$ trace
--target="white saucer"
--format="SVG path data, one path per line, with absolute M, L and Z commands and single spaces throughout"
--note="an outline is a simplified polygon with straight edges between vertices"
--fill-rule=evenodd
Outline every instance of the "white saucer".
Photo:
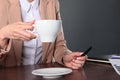
M 68 74 L 72 72 L 72 69 L 66 68 L 60 68 L 56 67 L 58 68 L 47 68 L 37 69 L 32 71 L 32 74 L 39 76 L 43 76 L 43 78 L 57 78 L 62 76 L 63 75 Z

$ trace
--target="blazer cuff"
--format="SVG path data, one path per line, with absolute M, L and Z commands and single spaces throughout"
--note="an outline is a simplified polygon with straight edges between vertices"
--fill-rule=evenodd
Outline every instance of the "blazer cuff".
M 11 46 L 11 41 L 10 39 L 8 44 L 5 48 L 1 48 L 0 51 L 0 58 L 2 58 L 5 54 L 6 56 L 6 52 L 7 54 L 10 50 Z

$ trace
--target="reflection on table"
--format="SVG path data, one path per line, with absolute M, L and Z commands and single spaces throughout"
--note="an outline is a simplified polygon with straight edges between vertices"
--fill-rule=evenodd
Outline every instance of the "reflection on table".
M 100 63 L 91 62 L 87 61 L 83 68 L 78 70 L 73 70 L 73 72 L 69 74 L 63 75 L 62 77 L 53 79 L 46 79 L 49 80 L 120 80 L 120 76 L 116 73 L 110 64 L 106 64 Z M 40 76 L 36 76 L 31 73 L 33 70 L 43 68 L 58 67 L 64 67 L 64 66 L 57 63 L 50 64 L 50 63 L 48 64 L 42 64 L 38 65 L 24 66 L 17 67 L 5 68 L 0 68 L 0 80 L 47 80 L 45 79 L 44 78 Z

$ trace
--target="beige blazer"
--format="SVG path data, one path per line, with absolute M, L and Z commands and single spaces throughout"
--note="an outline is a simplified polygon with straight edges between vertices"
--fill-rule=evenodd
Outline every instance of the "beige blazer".
M 53 43 L 42 43 L 43 47 L 42 45 L 42 52 L 43 50 L 42 56 L 41 63 L 48 63 L 52 62 L 53 59 L 57 62 L 61 64 L 62 64 L 62 58 L 65 54 L 72 53 L 67 49 L 66 44 L 64 38 L 62 27 L 61 26 L 61 31 L 59 32 L 55 42 Z M 16 22 L 21 21 L 21 14 L 20 9 L 19 0 L 0 0 L 0 29 L 5 26 L 9 24 L 15 23 Z M 22 46 L 22 41 L 18 40 L 14 40 L 10 39 L 9 42 L 9 44 L 6 51 L 4 51 L 0 50 L 0 53 L 4 53 L 4 54 L 0 59 L 0 65 L 8 67 L 13 66 L 17 66 L 21 65 Z M 59 4 L 58 0 L 40 0 L 40 13 L 41 19 L 60 19 Z

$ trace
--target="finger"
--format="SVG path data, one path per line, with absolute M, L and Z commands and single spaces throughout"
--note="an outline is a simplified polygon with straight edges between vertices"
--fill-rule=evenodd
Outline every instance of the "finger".
M 85 61 L 87 58 L 87 56 L 82 56 L 75 58 L 78 60 Z
M 24 25 L 20 25 L 19 28 L 23 30 L 30 30 L 31 31 L 35 28 L 31 25 L 25 24 Z
M 76 63 L 72 62 L 74 63 L 72 65 L 76 67 L 82 67 L 84 63 L 78 63 L 80 64 Z
M 81 56 L 82 53 L 80 52 L 73 52 L 72 56 L 77 57 Z
M 84 65 L 80 64 L 77 64 L 73 62 L 72 65 L 73 70 L 74 69 L 78 69 L 82 67 Z
M 18 27 L 25 30 L 33 30 L 35 28 L 33 27 L 34 21 L 30 22 L 23 22 L 25 23 L 21 22 L 18 22 Z
M 19 31 L 19 32 L 14 34 L 14 38 L 17 39 L 26 40 L 30 40 L 34 38 L 37 38 L 35 37 L 37 36 L 32 33 L 25 31 Z
M 23 36 L 18 36 L 20 37 L 14 38 L 17 40 L 28 41 L 31 39 Z
M 17 34 L 13 34 L 15 35 L 10 38 L 18 40 L 28 41 L 31 39 L 29 38 L 28 38 L 22 35 Z
M 73 62 L 76 64 L 83 64 L 85 61 L 78 60 L 74 59 Z
M 27 38 L 31 39 L 36 38 L 36 35 L 34 33 L 25 31 L 21 31 L 20 34 Z
M 35 20 L 29 22 L 25 22 L 29 24 L 32 25 L 35 23 Z
M 34 20 L 30 22 L 17 22 L 17 24 L 23 25 L 28 24 L 29 25 L 33 25 L 35 22 L 35 20 Z
M 86 60 L 83 61 L 75 59 L 73 59 L 73 66 L 80 67 L 82 67 L 84 65 L 85 61 Z

